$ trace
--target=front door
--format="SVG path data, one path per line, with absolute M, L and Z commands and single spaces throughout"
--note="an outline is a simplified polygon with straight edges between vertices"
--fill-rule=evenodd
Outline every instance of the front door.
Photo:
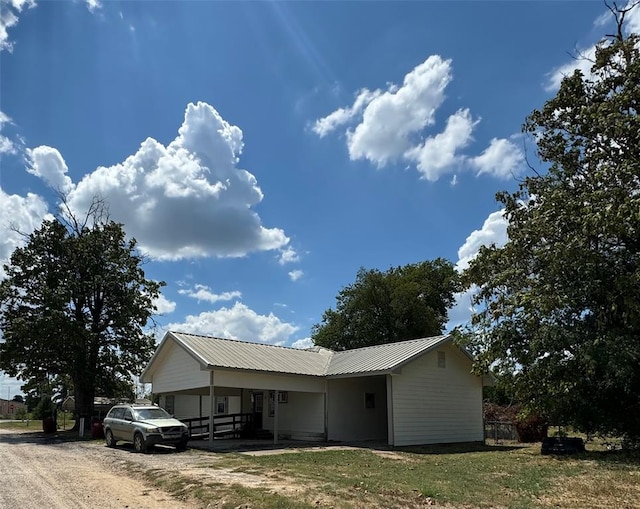
M 253 417 L 254 425 L 255 429 L 262 429 L 263 423 L 263 393 L 253 393 Z

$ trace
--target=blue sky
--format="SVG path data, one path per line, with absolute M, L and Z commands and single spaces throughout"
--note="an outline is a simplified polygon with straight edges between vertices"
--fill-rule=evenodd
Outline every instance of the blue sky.
M 352 282 L 359 267 L 383 269 L 442 256 L 463 267 L 483 243 L 505 242 L 505 226 L 494 197 L 497 190 L 513 190 L 526 171 L 524 151 L 535 166 L 533 143 L 519 134 L 525 116 L 553 95 L 562 73 L 586 64 L 571 58 L 570 52 L 591 53 L 594 44 L 610 27 L 603 2 L 229 2 L 55 1 L 1 0 L 0 17 L 0 260 L 5 262 L 21 240 L 10 227 L 31 231 L 59 207 L 54 189 L 66 192 L 70 206 L 80 215 L 96 194 L 108 201 L 112 218 L 121 222 L 148 255 L 147 277 L 166 281 L 157 321 L 161 328 L 247 340 L 298 346 L 307 346 L 310 330 L 343 286 Z M 464 300 L 451 312 L 452 325 L 469 317 L 468 303 Z M 19 392 L 19 382 L 0 378 L 0 391 Z M 634 14 L 629 27 L 637 29 L 640 19 Z

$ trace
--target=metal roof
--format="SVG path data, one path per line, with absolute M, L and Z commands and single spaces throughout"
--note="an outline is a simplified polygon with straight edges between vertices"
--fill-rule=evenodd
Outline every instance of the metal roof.
M 198 359 L 204 366 L 212 368 L 223 368 L 317 376 L 324 376 L 330 359 L 333 352 L 325 349 L 309 349 L 305 350 L 258 343 L 254 343 L 174 332 L 169 332 L 163 341 L 169 336 Z
M 219 368 L 315 376 L 342 377 L 389 373 L 443 343 L 450 341 L 451 337 L 447 335 L 424 338 L 336 352 L 320 347 L 305 349 L 297 349 L 266 344 L 240 341 L 175 332 L 168 332 L 141 376 L 144 381 L 165 344 L 170 338 L 192 355 L 205 368 Z
M 338 352 L 334 352 L 326 374 L 328 376 L 344 376 L 360 374 L 385 373 L 397 369 L 408 362 L 450 339 L 448 335 L 431 337 L 385 344 Z

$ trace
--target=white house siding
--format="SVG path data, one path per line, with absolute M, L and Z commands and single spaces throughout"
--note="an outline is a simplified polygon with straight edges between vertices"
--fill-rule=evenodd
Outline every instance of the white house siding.
M 470 373 L 471 363 L 460 351 L 449 345 L 444 345 L 401 368 L 401 375 L 392 375 L 393 429 L 394 446 L 407 445 L 483 441 L 482 404 L 482 379 Z M 446 368 L 438 367 L 438 351 L 445 352 Z
M 166 344 L 166 349 L 162 352 L 163 360 L 157 363 L 157 368 L 152 376 L 152 380 L 153 392 L 157 394 L 165 393 L 170 393 L 209 385 L 209 372 L 200 370 L 200 364 L 182 348 L 172 342 Z
M 387 440 L 387 408 L 386 381 L 384 376 L 374 376 L 370 377 L 330 379 L 328 383 L 328 439 L 340 441 L 378 440 Z M 365 408 L 365 393 L 373 393 L 375 400 L 375 408 Z
M 299 375 L 284 375 L 261 373 L 226 370 L 220 370 L 216 369 L 214 372 L 214 382 L 216 386 L 255 389 L 290 391 L 324 392 L 325 381 L 322 377 L 318 377 Z
M 319 393 L 299 392 L 287 391 L 287 403 L 282 402 L 278 403 L 278 435 L 293 439 L 306 440 L 319 440 L 324 438 L 324 400 L 324 394 Z M 263 428 L 274 431 L 274 417 L 269 415 L 269 392 L 264 392 L 265 403 L 263 421 Z

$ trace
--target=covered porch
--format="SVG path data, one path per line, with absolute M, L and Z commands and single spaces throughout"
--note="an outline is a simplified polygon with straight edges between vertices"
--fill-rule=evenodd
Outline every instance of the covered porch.
M 327 382 L 321 378 L 297 375 L 280 375 L 215 369 L 208 371 L 209 385 L 183 390 L 173 390 L 169 387 L 163 387 L 163 392 L 159 393 L 160 405 L 177 418 L 189 425 L 192 437 L 211 441 L 234 438 L 243 440 L 252 439 L 270 440 L 276 443 L 281 440 L 323 441 L 327 439 Z

